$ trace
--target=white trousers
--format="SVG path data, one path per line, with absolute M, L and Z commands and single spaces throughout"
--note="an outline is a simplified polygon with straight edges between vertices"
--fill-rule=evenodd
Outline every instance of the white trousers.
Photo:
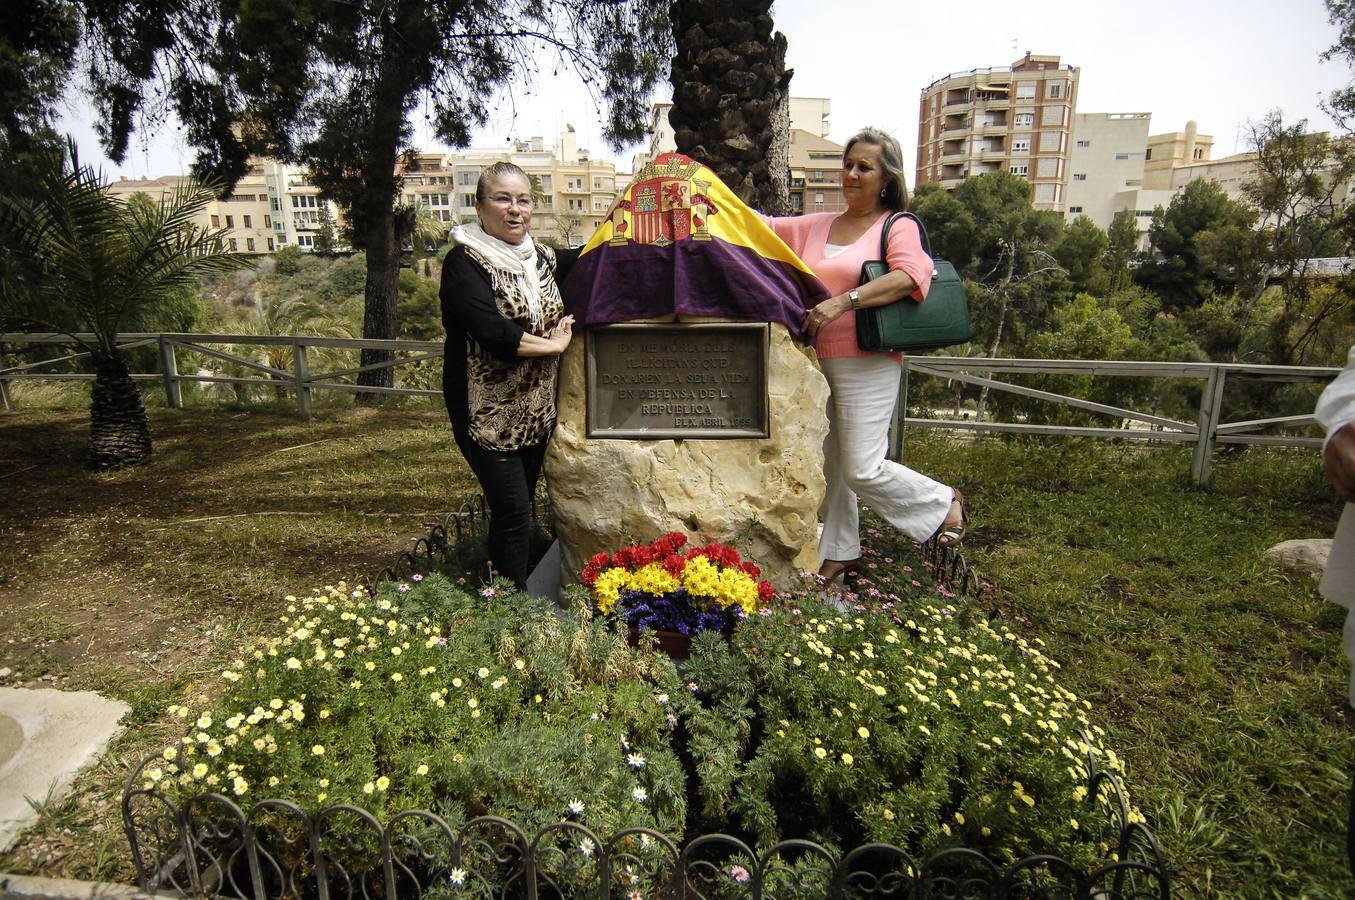
M 866 356 L 841 357 L 819 360 L 831 392 L 828 407 L 829 431 L 824 447 L 824 468 L 827 488 L 820 514 L 824 524 L 819 546 L 820 559 L 853 560 L 861 555 L 857 498 L 866 502 L 877 514 L 916 542 L 931 538 L 945 519 L 954 495 L 950 487 L 887 459 L 890 421 L 897 403 L 901 364 L 886 354 L 873 354 Z

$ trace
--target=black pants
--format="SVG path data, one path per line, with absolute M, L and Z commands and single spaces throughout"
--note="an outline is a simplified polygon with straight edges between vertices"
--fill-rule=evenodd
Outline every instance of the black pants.
M 490 511 L 488 538 L 489 558 L 494 571 L 523 589 L 527 585 L 532 503 L 546 450 L 546 443 L 510 452 L 485 450 L 467 436 L 456 435 L 458 446 L 480 484 Z

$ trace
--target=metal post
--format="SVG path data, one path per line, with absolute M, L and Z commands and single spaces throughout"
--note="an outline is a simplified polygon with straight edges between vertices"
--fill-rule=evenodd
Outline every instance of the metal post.
M 889 458 L 897 462 L 902 462 L 902 447 L 907 405 L 909 368 L 906 358 L 902 366 L 900 389 L 895 411 L 890 424 Z
M 181 387 L 177 367 L 175 343 L 162 333 L 159 337 L 159 348 L 162 365 L 162 370 L 167 402 L 171 409 L 182 409 Z
M 1216 429 L 1219 423 L 1222 399 L 1226 378 L 1226 371 L 1220 367 L 1215 367 L 1210 370 L 1201 398 L 1197 423 L 1198 435 L 1191 466 L 1191 479 L 1194 486 L 1202 488 L 1208 485 L 1213 450 L 1216 442 Z
M 5 411 L 10 411 L 12 408 L 9 392 L 9 380 L 4 378 L 0 378 L 0 406 Z
M 298 341 L 294 345 L 294 359 L 295 383 L 299 414 L 302 419 L 308 421 L 311 417 L 311 389 L 309 385 L 309 379 L 307 349 L 306 345 Z

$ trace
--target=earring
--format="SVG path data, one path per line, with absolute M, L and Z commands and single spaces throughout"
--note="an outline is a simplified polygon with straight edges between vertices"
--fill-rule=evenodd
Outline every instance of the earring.
M 882 189 L 880 192 L 880 196 L 881 198 L 885 198 L 887 193 L 887 189 Z

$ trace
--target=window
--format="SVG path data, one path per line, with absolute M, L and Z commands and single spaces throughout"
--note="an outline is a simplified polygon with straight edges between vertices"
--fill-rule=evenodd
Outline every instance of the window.
M 464 208 L 473 207 L 475 202 L 475 195 L 470 193 L 464 193 L 460 195 L 460 205 Z
M 1030 144 L 1029 140 L 1013 140 L 1011 148 L 1012 152 L 1029 152 Z
M 232 215 L 226 215 L 225 218 L 226 228 L 234 228 L 234 223 Z
M 243 215 L 242 218 L 243 228 L 252 228 L 252 217 L 249 215 Z
M 1072 177 L 1076 181 L 1086 181 L 1087 177 L 1086 173 L 1074 173 Z
M 255 240 L 252 238 L 246 238 L 246 248 L 248 252 L 255 252 Z
M 822 205 L 824 202 L 824 194 L 821 192 L 816 192 L 815 195 L 814 201 L 816 205 Z
M 1017 86 L 1016 98 L 1018 101 L 1023 100 L 1035 100 L 1037 83 L 1033 81 L 1019 82 Z
M 265 213 L 264 220 L 264 228 L 272 228 L 271 216 Z
M 275 245 L 274 240 L 271 236 L 267 240 L 267 247 L 269 252 L 273 252 L 275 249 Z
M 1040 184 L 1037 183 L 1034 188 L 1034 201 L 1044 203 L 1053 203 L 1058 202 L 1058 185 L 1050 183 Z
M 458 174 L 458 184 L 465 186 L 475 185 L 478 179 L 478 173 L 468 172 L 462 172 Z
M 1034 113 L 1017 113 L 1014 118 L 1014 125 L 1017 127 L 1030 127 L 1034 125 Z
M 1142 185 L 1142 179 L 1127 179 L 1124 184 L 1128 187 L 1136 187 Z
M 1062 160 L 1056 157 L 1044 157 L 1037 160 L 1036 176 L 1041 178 L 1056 177 L 1061 176 L 1061 166 Z
M 216 228 L 220 228 L 220 219 L 219 215 L 214 214 L 210 216 L 211 227 Z
M 1130 157 L 1130 153 L 1115 153 L 1115 160 L 1128 160 Z
M 1145 152 L 1145 161 L 1151 161 L 1152 157 L 1152 152 L 1150 147 Z
M 271 206 L 272 211 L 280 211 L 281 209 L 279 200 L 275 197 L 270 198 Z
M 230 252 L 238 252 L 238 247 L 237 240 L 233 238 L 228 240 L 228 244 Z
M 1046 89 L 1047 93 L 1046 95 L 1048 99 L 1059 99 L 1062 97 L 1065 84 L 1063 81 L 1054 81 L 1048 83 Z
M 1060 151 L 1064 149 L 1063 141 L 1064 137 L 1064 133 L 1060 131 L 1042 131 L 1039 136 L 1039 151 Z
M 1080 206 L 1070 206 L 1068 210 L 1070 214 L 1078 213 L 1082 213 L 1084 207 Z
M 1088 140 L 1078 140 L 1076 143 L 1077 147 L 1085 148 L 1091 146 L 1091 142 L 1088 138 Z
M 1135 210 L 1136 217 L 1147 217 L 1151 218 L 1153 215 L 1153 211 L 1149 210 Z
M 286 245 L 288 242 L 287 236 L 284 234 L 279 234 L 277 237 L 277 243 L 280 245 Z
M 1193 154 L 1193 158 L 1196 160 L 1203 160 L 1203 148 L 1195 148 Z
M 1029 169 L 1028 165 L 1024 164 L 1018 165 L 1011 165 L 1009 169 L 1010 173 L 1016 175 L 1027 178 Z
M 298 246 L 304 247 L 313 248 L 314 244 L 314 237 L 311 235 L 298 235 L 297 240 Z

